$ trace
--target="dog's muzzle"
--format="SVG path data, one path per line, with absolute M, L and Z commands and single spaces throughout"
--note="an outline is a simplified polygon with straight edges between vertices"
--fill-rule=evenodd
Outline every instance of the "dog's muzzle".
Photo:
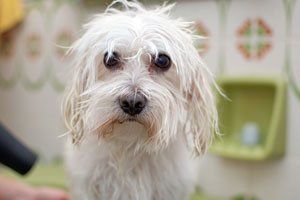
M 127 95 L 119 98 L 119 104 L 122 110 L 126 113 L 132 116 L 138 115 L 138 114 L 142 112 L 142 111 L 145 107 L 147 103 L 147 99 L 146 98 L 143 94 L 139 93 L 137 93 L 135 94 Z

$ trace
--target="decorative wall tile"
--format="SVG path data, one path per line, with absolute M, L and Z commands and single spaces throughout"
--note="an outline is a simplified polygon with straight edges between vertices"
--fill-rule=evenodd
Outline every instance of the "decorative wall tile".
M 78 14 L 78 10 L 69 4 L 64 4 L 60 6 L 60 7 L 53 11 L 51 18 L 51 30 L 49 30 L 51 35 L 50 40 L 52 43 L 49 55 L 49 64 L 51 67 L 52 72 L 51 74 L 50 81 L 52 85 L 56 90 L 61 91 L 63 90 L 67 80 L 66 75 L 70 71 L 71 57 L 69 56 L 65 56 L 66 52 L 69 47 L 77 38 L 78 33 L 80 29 L 79 24 Z
M 267 56 L 269 52 L 272 48 L 272 44 L 271 39 L 272 41 L 273 32 L 272 30 L 266 22 L 261 18 L 257 18 L 255 19 L 246 19 L 243 24 L 241 24 L 239 28 L 236 31 L 236 35 L 237 39 L 236 47 L 241 55 L 248 61 L 252 60 L 256 60 L 258 61 L 262 59 Z
M 218 58 L 217 60 L 218 54 L 218 42 L 219 26 L 218 19 L 219 19 L 217 3 L 214 1 L 205 1 L 201 2 L 178 2 L 173 12 L 174 16 L 181 17 L 187 20 L 194 21 L 196 26 L 196 30 L 199 35 L 207 37 L 199 42 L 199 52 L 202 57 L 207 64 L 208 68 L 215 73 L 219 73 Z
M 201 20 L 196 20 L 195 22 L 195 26 L 196 34 L 204 38 L 197 42 L 197 48 L 199 52 L 199 53 L 202 57 L 206 57 L 204 56 L 207 55 L 207 54 L 210 48 L 210 42 L 212 38 L 209 38 L 212 36 L 210 36 L 211 34 L 206 25 L 201 22 L 199 21 Z
M 285 35 L 285 16 L 283 4 L 280 0 L 270 1 L 272 0 L 261 1 L 255 0 L 253 1 L 232 1 L 228 17 L 228 22 L 227 33 L 228 37 L 227 50 L 228 48 L 227 57 L 227 73 L 233 74 L 237 73 L 246 74 L 250 73 L 257 74 L 275 74 L 279 75 L 282 71 L 282 67 L 284 60 L 284 41 L 283 39 Z M 272 3 L 272 9 L 268 9 Z
M 45 15 L 42 11 L 37 9 L 34 9 L 29 12 L 23 25 L 23 28 L 20 34 L 19 48 L 20 52 L 20 62 L 22 69 L 22 83 L 26 89 L 35 91 L 40 89 L 46 84 L 48 77 L 49 72 L 49 68 L 46 66 L 47 56 L 49 49 L 48 35 Z

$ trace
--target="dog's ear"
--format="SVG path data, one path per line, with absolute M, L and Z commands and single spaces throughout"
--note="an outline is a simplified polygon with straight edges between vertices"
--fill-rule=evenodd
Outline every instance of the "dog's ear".
M 200 155 L 206 152 L 212 139 L 213 134 L 218 132 L 218 117 L 212 89 L 211 84 L 216 86 L 214 81 L 212 75 L 199 58 L 198 64 L 203 66 L 197 66 L 192 74 L 192 78 L 190 83 L 188 89 L 186 96 L 187 100 L 187 130 L 189 140 L 192 138 L 191 142 L 196 155 Z
M 83 61 L 79 61 L 76 65 L 73 75 L 72 79 L 68 87 L 66 88 L 62 106 L 64 120 L 68 130 L 72 137 L 72 141 L 75 145 L 79 143 L 83 136 L 85 125 L 83 118 L 84 110 L 85 110 L 83 102 L 84 100 L 82 94 L 87 89 L 88 75 L 89 72 L 83 66 Z

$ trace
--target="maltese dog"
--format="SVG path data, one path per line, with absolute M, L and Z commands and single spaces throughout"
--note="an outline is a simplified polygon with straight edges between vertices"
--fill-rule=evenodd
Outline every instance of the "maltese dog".
M 210 144 L 212 133 L 218 132 L 216 107 L 211 86 L 217 87 L 210 72 L 200 58 L 196 46 L 197 41 L 202 38 L 193 33 L 193 23 L 171 18 L 169 13 L 174 5 L 164 5 L 157 8 L 147 9 L 136 1 L 115 0 L 106 10 L 103 14 L 96 15 L 94 19 L 84 26 L 85 32 L 82 37 L 71 46 L 70 52 L 73 56 L 74 64 L 74 72 L 65 96 L 63 106 L 63 113 L 70 138 L 66 146 L 66 165 L 70 180 L 71 193 L 74 200 L 187 200 L 193 192 L 197 181 L 197 162 L 195 157 L 204 153 Z

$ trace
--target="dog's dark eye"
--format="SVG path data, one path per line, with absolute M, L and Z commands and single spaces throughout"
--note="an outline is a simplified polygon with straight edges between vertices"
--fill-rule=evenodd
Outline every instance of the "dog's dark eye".
M 159 55 L 155 58 L 154 63 L 156 67 L 160 68 L 160 69 L 165 71 L 169 69 L 171 65 L 171 60 L 169 56 L 165 54 L 157 54 Z
M 104 61 L 103 59 L 104 64 L 106 67 L 106 68 L 110 69 L 114 69 L 118 68 L 121 64 L 121 62 L 120 57 L 118 53 L 114 52 L 109 56 L 107 51 L 104 56 Z

